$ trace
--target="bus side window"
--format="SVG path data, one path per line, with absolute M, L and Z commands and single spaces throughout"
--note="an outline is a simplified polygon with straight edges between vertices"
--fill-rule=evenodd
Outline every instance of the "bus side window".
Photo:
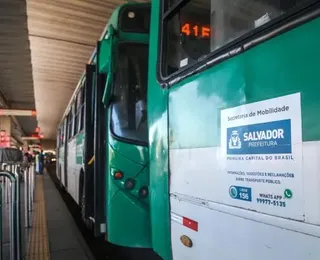
M 70 140 L 72 138 L 73 134 L 73 123 L 72 108 L 69 112 L 68 117 L 68 140 Z
M 76 121 L 75 123 L 76 119 L 75 121 L 76 112 L 75 114 L 76 110 L 76 100 L 75 100 L 72 106 L 72 137 L 75 136 L 76 132 Z
M 76 134 L 80 132 L 82 129 L 83 124 L 82 120 L 83 106 L 84 106 L 83 101 L 83 88 L 82 86 L 77 95 L 76 102 L 76 106 L 75 123 L 75 130 Z
M 80 123 L 79 130 L 79 131 L 83 130 L 84 124 L 84 105 L 85 107 L 84 100 L 84 90 L 85 82 L 84 84 L 79 94 L 80 94 L 80 97 L 81 105 L 79 109 L 80 109 L 80 117 L 79 121 L 80 119 L 79 125 Z
M 224 47 L 235 48 L 230 43 L 241 45 L 243 42 L 235 42 L 241 37 L 283 15 L 297 6 L 303 7 L 304 5 L 309 4 L 312 0 L 212 0 L 196 0 L 188 1 L 179 8 L 175 8 L 172 4 L 178 0 L 169 1 L 169 5 L 166 11 L 163 24 L 164 26 L 162 38 L 163 40 L 163 50 L 162 75 L 167 76 L 176 71 L 188 65 L 191 65 L 204 59 L 209 54 Z M 218 51 L 216 55 L 222 55 Z M 223 51 L 228 53 L 228 49 Z
M 75 136 L 78 132 L 78 125 L 79 127 L 78 120 L 78 114 L 79 110 L 78 109 L 79 106 L 78 101 L 78 94 L 75 100 L 74 111 L 74 134 Z

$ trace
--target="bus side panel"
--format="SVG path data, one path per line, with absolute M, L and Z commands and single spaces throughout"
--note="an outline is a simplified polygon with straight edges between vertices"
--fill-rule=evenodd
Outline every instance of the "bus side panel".
M 59 174 L 58 175 L 59 180 L 63 187 L 65 187 L 65 168 L 64 164 L 65 156 L 64 152 L 65 148 L 63 144 L 59 149 L 59 156 L 57 165 L 58 169 L 57 169 Z
M 302 260 L 300 259 L 317 260 L 319 257 L 319 237 L 309 235 L 263 223 L 249 219 L 253 217 L 249 215 L 243 216 L 239 216 L 239 212 L 235 212 L 235 215 L 230 214 L 229 210 L 219 206 L 208 208 L 176 199 L 171 199 L 171 206 L 182 215 L 198 220 L 199 226 L 199 230 L 196 232 L 183 226 L 176 215 L 172 215 L 172 236 L 173 258 L 177 260 L 184 259 L 188 260 L 201 259 L 207 260 L 216 259 L 229 260 L 246 259 L 259 260 L 282 259 L 291 259 Z M 191 251 L 180 242 L 181 234 L 189 236 L 194 243 Z M 281 222 L 281 219 L 271 221 L 273 222 L 277 221 Z M 293 223 L 287 223 L 289 227 Z
M 64 128 L 64 141 L 63 150 L 64 148 L 63 155 L 63 163 L 64 179 L 63 177 L 64 185 L 65 189 L 68 190 L 68 170 L 67 172 L 68 164 L 68 159 L 67 161 L 68 155 L 68 137 L 67 132 L 68 134 L 68 128 L 67 119 L 65 119 Z
M 159 22 L 160 24 L 159 11 L 161 8 L 160 1 L 152 1 L 151 10 L 150 46 L 149 51 L 148 86 L 148 94 L 147 103 L 149 134 L 149 153 L 150 163 L 149 167 L 150 173 L 150 209 L 152 244 L 153 250 L 164 259 L 168 260 L 172 259 L 171 248 L 170 230 L 169 197 L 169 172 L 168 159 L 169 155 L 168 146 L 168 116 L 167 112 L 168 104 L 168 91 L 160 86 L 157 80 L 158 53 L 155 46 L 159 45 Z
M 81 168 L 81 164 L 77 164 L 76 160 L 77 138 L 75 137 L 73 138 L 68 143 L 68 150 L 67 161 L 68 159 L 67 168 L 68 187 L 67 189 L 69 193 L 78 204 L 79 204 L 79 175 Z
M 188 260 L 199 259 L 215 259 L 231 260 L 235 259 L 266 260 L 275 259 L 314 260 L 318 259 L 319 255 L 318 249 L 320 245 L 320 227 L 313 225 L 245 210 L 214 202 L 210 199 L 220 191 L 212 183 L 219 183 L 219 175 L 224 172 L 217 173 L 218 169 L 217 162 L 214 158 L 219 158 L 220 149 L 211 148 L 183 149 L 175 149 L 170 151 L 170 168 L 172 173 L 171 182 L 171 221 L 173 259 L 184 259 Z M 314 166 L 313 171 L 308 173 L 316 178 L 316 173 L 320 168 L 319 163 L 314 163 L 315 156 L 309 158 L 306 164 Z M 191 250 L 183 245 L 180 240 L 181 235 L 187 235 L 193 242 Z M 308 143 L 304 149 L 313 152 Z M 317 142 L 316 146 L 320 147 L 320 142 Z M 201 196 L 204 192 L 208 196 Z M 228 193 L 228 189 L 223 192 Z
M 109 136 L 109 151 L 108 156 L 110 159 L 110 164 L 108 168 L 107 186 L 107 227 L 108 241 L 121 246 L 146 248 L 151 247 L 150 226 L 150 215 L 149 200 L 148 196 L 144 198 L 139 197 L 139 189 L 147 186 L 149 182 L 148 159 L 148 149 L 145 147 L 123 143 L 113 139 L 112 136 Z M 129 190 L 125 188 L 125 180 L 133 179 L 135 183 L 133 188 Z M 118 171 L 122 171 L 124 178 L 120 180 L 115 179 L 114 174 Z
M 61 175 L 59 159 L 60 157 L 60 152 L 61 144 L 60 146 L 61 141 L 61 137 L 60 128 L 58 128 L 58 133 L 56 139 L 56 152 L 55 150 L 56 158 L 56 171 L 55 169 L 57 179 L 61 182 Z
M 171 227 L 173 259 L 228 259 L 267 260 L 271 259 L 312 260 L 319 259 L 320 235 L 320 165 L 318 160 L 320 153 L 320 127 L 318 114 L 320 110 L 320 80 L 318 68 L 320 57 L 320 17 L 263 43 L 245 52 L 185 80 L 170 88 L 169 101 L 169 140 Z M 185 247 L 179 239 L 186 235 L 192 242 L 192 248 Z M 280 130 L 282 134 L 270 138 L 269 133 Z

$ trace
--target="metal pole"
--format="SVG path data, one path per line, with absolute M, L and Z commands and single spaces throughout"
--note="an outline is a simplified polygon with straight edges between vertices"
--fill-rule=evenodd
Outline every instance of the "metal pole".
M 6 184 L 6 180 L 7 179 L 3 178 L 4 192 L 4 202 L 6 205 L 7 201 L 7 195 Z
M 10 253 L 11 259 L 16 259 L 16 238 L 14 224 L 16 219 L 15 216 L 15 207 L 14 203 L 10 203 L 9 211 L 10 227 L 10 249 Z M 15 193 L 16 186 L 14 182 L 9 183 L 11 184 L 11 201 L 14 201 L 16 192 Z
M 32 194 L 32 187 L 33 183 L 32 176 L 32 169 L 30 165 L 28 165 L 28 204 L 29 202 L 28 207 L 29 214 L 31 214 L 32 208 L 33 199 Z M 30 222 L 29 225 L 30 227 Z
M 11 202 L 11 196 L 14 196 L 13 190 L 12 192 L 13 186 L 11 185 L 11 181 L 8 181 L 10 180 L 6 178 L 5 180 L 6 198 L 6 203 L 5 207 L 7 208 L 8 212 L 8 221 L 10 237 L 10 255 L 11 259 L 14 259 L 15 246 L 14 235 L 14 230 L 13 226 L 14 216 L 13 204 Z
M 17 249 L 16 253 L 17 257 L 17 260 L 20 260 L 21 258 L 21 220 L 20 201 L 20 178 L 19 174 L 16 173 L 16 182 L 15 180 L 16 186 L 16 199 L 15 203 L 16 203 L 15 207 L 16 219 L 15 228 L 16 226 L 16 239 L 17 237 L 16 245 L 16 249 Z
M 8 179 L 12 177 L 9 177 L 5 178 L 5 183 L 7 200 L 5 205 L 8 211 L 8 222 L 9 226 L 10 242 L 10 260 L 13 259 L 15 259 L 15 235 L 13 225 L 15 217 L 14 216 L 14 207 L 13 203 L 10 203 L 10 199 L 8 195 L 8 193 L 9 191 L 11 196 L 15 196 L 15 192 L 12 190 L 15 188 L 15 184 L 11 185 L 12 183 L 11 179 L 10 180 Z M 9 189 L 9 184 L 11 188 L 11 190 L 9 190 Z
M 35 164 L 33 163 L 31 168 L 32 182 L 32 187 L 31 191 L 32 197 L 32 205 L 31 210 L 35 209 L 34 208 L 34 204 L 35 192 Z
M 24 184 L 25 182 L 24 194 L 25 218 L 25 228 L 28 228 L 29 226 L 29 184 L 28 169 L 26 169 L 28 168 L 24 169 Z
M 13 200 L 15 212 L 15 218 L 14 225 L 13 225 L 16 236 L 15 246 L 16 248 L 16 259 L 20 260 L 21 258 L 21 219 L 20 200 L 20 174 L 17 170 L 18 168 L 18 164 L 12 164 L 12 167 L 13 173 L 15 177 L 15 185 L 16 183 L 15 196 L 16 200 L 14 202 Z
M 3 256 L 3 246 L 2 244 L 3 240 L 3 236 L 2 232 L 3 228 L 3 212 L 3 207 L 5 195 L 5 182 L 4 184 L 5 179 L 2 175 L 0 178 L 1 182 L 1 212 L 0 210 L 1 217 L 0 226 L 1 224 L 0 234 L 1 238 L 0 259 L 1 260 L 2 260 Z M 1 169 L 3 169 L 3 164 L 1 164 Z
M 0 215 L 1 213 L 0 218 L 0 260 L 2 260 L 3 256 L 3 246 L 2 244 L 3 240 L 3 236 L 2 231 L 3 227 L 2 223 L 3 219 L 2 202 L 3 195 L 2 197 L 1 195 L 0 202 Z M 1 177 L 0 178 L 2 186 L 1 184 L 0 189 L 1 189 L 0 193 L 2 196 L 3 192 L 3 179 L 5 178 Z
M 3 177 L 4 185 L 4 203 L 7 204 L 8 202 L 8 192 L 7 187 L 8 181 L 7 183 L 7 178 Z M 3 164 L 3 170 L 5 171 L 8 165 L 7 164 Z
M 6 179 L 7 194 L 7 203 L 9 203 L 10 205 L 11 201 L 11 182 Z
M 12 225 L 10 229 L 10 260 L 20 260 L 21 249 L 20 230 L 20 218 L 19 207 L 20 203 L 19 198 L 19 179 L 17 179 L 17 174 L 11 173 L 13 172 L 2 171 L 1 173 L 0 171 L 0 176 L 6 177 L 8 183 L 9 181 L 10 183 L 11 191 L 11 195 L 10 212 L 9 219 L 13 220 L 12 221 Z

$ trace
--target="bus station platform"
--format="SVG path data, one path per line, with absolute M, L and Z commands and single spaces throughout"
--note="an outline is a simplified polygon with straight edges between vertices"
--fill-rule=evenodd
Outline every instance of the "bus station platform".
M 14 167 L 9 169 L 0 169 L 0 188 L 2 217 L 0 221 L 0 260 L 68 260 L 72 259 L 83 260 L 98 260 L 102 259 L 117 260 L 158 260 L 162 259 L 151 249 L 145 248 L 137 248 L 121 247 L 105 241 L 104 237 L 94 237 L 91 231 L 87 229 L 78 214 L 78 208 L 67 192 L 61 190 L 56 177 L 56 168 L 55 164 L 48 165 L 45 169 L 43 175 L 39 175 L 35 174 L 34 163 L 29 168 L 22 170 L 18 167 Z M 2 175 L 6 170 L 18 176 L 17 181 L 10 181 L 4 179 Z M 12 187 L 18 184 L 18 188 L 14 193 Z M 15 198 L 14 194 L 21 194 Z
M 2 259 L 5 260 L 17 259 L 36 260 L 68 260 L 72 259 L 83 260 L 90 260 L 94 259 L 91 252 L 63 200 L 46 170 L 44 175 L 35 175 L 35 185 L 34 200 L 30 217 L 30 224 L 28 228 L 26 227 L 25 212 L 25 205 L 24 194 L 25 182 L 21 182 L 20 193 L 20 233 L 21 244 L 19 256 L 15 255 L 12 257 L 11 252 L 10 227 L 9 214 L 7 214 L 9 209 L 9 203 L 2 202 Z
M 36 176 L 35 195 L 35 205 L 30 237 L 27 249 L 27 260 L 68 260 L 72 259 L 83 260 L 89 260 L 94 259 L 74 221 L 59 193 L 50 177 L 46 174 Z

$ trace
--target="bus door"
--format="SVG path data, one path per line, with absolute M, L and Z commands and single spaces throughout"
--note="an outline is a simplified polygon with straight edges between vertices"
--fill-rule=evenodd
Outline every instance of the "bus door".
M 62 145 L 62 139 L 61 141 L 62 133 L 62 126 L 60 126 L 58 130 L 58 134 L 56 142 L 56 156 L 57 160 L 56 165 L 56 171 L 57 177 L 61 186 L 61 170 L 60 163 L 61 165 L 60 153 L 60 149 Z
M 94 147 L 93 147 L 95 156 L 94 165 L 94 201 L 93 208 L 95 222 L 94 229 L 94 235 L 99 236 L 105 233 L 106 231 L 105 197 L 106 191 L 105 186 L 105 176 L 106 148 L 106 110 L 102 102 L 106 79 L 104 74 L 96 73 L 95 76 L 95 87 L 94 96 L 95 94 L 94 111 L 95 116 L 94 119 Z
M 83 207 L 84 215 L 82 216 L 85 220 L 90 219 L 93 221 L 93 207 L 94 201 L 93 190 L 94 180 L 93 176 L 94 172 L 94 164 L 88 164 L 94 155 L 94 88 L 94 84 L 95 66 L 93 65 L 87 64 L 86 69 L 85 97 L 85 116 L 84 129 L 85 133 L 84 150 L 84 173 L 82 185 L 81 190 L 84 202 Z
M 67 167 L 68 163 L 67 164 L 68 146 L 69 131 L 68 127 L 69 113 L 64 122 L 63 129 L 64 133 L 63 140 L 64 141 L 63 146 L 64 153 L 63 156 L 63 178 L 64 182 L 63 184 L 66 189 L 67 189 L 68 185 L 67 171 Z

